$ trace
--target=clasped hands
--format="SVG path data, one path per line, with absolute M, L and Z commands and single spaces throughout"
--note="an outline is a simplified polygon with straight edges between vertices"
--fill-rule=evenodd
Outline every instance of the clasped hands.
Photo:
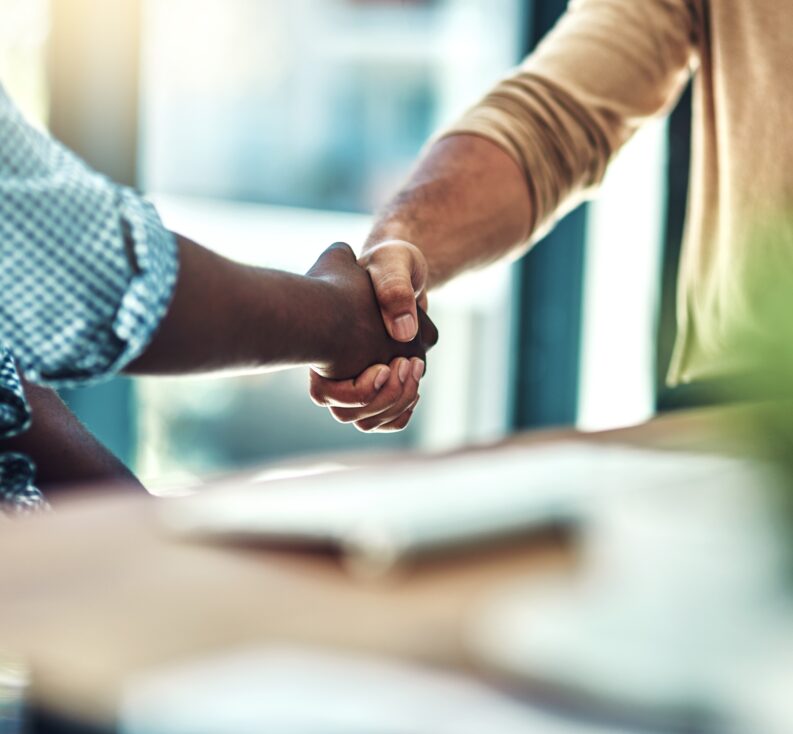
M 360 431 L 397 431 L 407 427 L 419 398 L 418 389 L 425 370 L 426 352 L 437 343 L 437 329 L 425 313 L 427 269 L 426 262 L 418 249 L 406 242 L 392 241 L 372 248 L 358 261 L 349 245 L 337 242 L 323 253 L 307 275 L 325 283 L 334 294 L 339 317 L 336 339 L 327 362 L 312 365 L 310 376 L 310 395 L 315 404 L 328 408 L 338 422 L 354 424 Z

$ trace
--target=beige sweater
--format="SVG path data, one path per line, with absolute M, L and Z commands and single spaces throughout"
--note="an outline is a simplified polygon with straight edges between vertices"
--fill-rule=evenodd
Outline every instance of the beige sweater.
M 679 335 L 669 379 L 673 383 L 734 374 L 755 369 L 759 351 L 747 346 L 747 339 L 771 339 L 781 317 L 779 296 L 793 295 L 793 227 L 790 204 L 793 193 L 793 0 L 572 0 L 566 15 L 536 51 L 448 132 L 470 132 L 492 139 L 512 155 L 525 172 L 534 205 L 535 240 L 557 218 L 599 183 L 611 158 L 645 120 L 668 112 L 692 73 L 696 75 L 691 190 L 679 285 L 678 319 Z M 614 272 L 614 278 L 631 278 L 629 272 Z

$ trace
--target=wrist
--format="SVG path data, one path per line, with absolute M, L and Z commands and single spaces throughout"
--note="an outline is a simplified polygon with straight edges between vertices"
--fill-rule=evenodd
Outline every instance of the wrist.
M 347 312 L 347 302 L 343 293 L 337 285 L 320 277 L 303 276 L 306 302 L 309 306 L 307 319 L 300 330 L 306 341 L 305 348 L 306 362 L 316 367 L 327 368 L 336 361 L 345 332 L 345 324 L 349 324 L 351 318 Z
M 254 335 L 255 358 L 251 364 L 256 367 L 285 367 L 312 364 L 323 364 L 333 358 L 333 337 L 337 332 L 340 315 L 339 298 L 332 285 L 319 278 L 262 269 L 252 269 L 254 277 L 247 281 L 247 287 L 238 289 L 236 296 L 238 303 L 236 312 L 248 316 L 243 318 L 243 333 Z

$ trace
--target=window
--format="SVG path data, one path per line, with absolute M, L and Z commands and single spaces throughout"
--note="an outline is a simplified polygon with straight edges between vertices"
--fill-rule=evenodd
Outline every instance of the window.
M 47 115 L 47 97 L 45 47 L 49 26 L 48 3 L 44 0 L 4 0 L 0 9 L 0 81 L 15 101 L 30 119 L 43 126 Z
M 655 411 L 657 321 L 660 302 L 660 279 L 665 191 L 664 182 L 667 128 L 665 122 L 654 122 L 638 133 L 612 163 L 597 200 L 591 208 L 587 235 L 578 424 L 583 430 L 605 430 L 639 423 L 651 418 Z
M 522 17 L 520 0 L 188 0 L 150 0 L 144 4 L 141 176 L 144 189 L 152 191 L 168 225 L 225 254 L 240 260 L 303 272 L 330 241 L 345 240 L 358 247 L 366 234 L 372 212 L 398 184 L 433 131 L 457 115 L 518 59 Z M 470 281 L 457 284 L 433 298 L 433 313 L 445 337 L 430 357 L 422 407 L 411 429 L 397 436 L 364 437 L 338 424 L 307 401 L 305 370 L 220 380 L 148 381 L 140 382 L 141 470 L 148 480 L 218 470 L 288 454 L 347 448 L 383 449 L 410 446 L 444 446 L 504 432 L 507 427 L 509 273 L 506 267 L 478 275 L 483 298 L 470 300 Z

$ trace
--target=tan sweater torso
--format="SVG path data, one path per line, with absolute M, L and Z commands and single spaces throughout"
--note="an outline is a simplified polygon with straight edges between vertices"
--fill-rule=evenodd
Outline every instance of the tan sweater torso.
M 566 16 L 533 54 L 447 133 L 469 132 L 491 138 L 513 156 L 523 168 L 533 199 L 536 237 L 599 183 L 610 159 L 645 120 L 668 113 L 692 72 L 695 76 L 692 165 L 688 221 L 679 277 L 678 340 L 669 378 L 672 383 L 745 373 L 756 369 L 756 351 L 752 346 L 779 338 L 780 309 L 793 300 L 793 3 L 785 0 L 572 0 Z M 630 273 L 615 273 L 615 277 L 631 278 Z

